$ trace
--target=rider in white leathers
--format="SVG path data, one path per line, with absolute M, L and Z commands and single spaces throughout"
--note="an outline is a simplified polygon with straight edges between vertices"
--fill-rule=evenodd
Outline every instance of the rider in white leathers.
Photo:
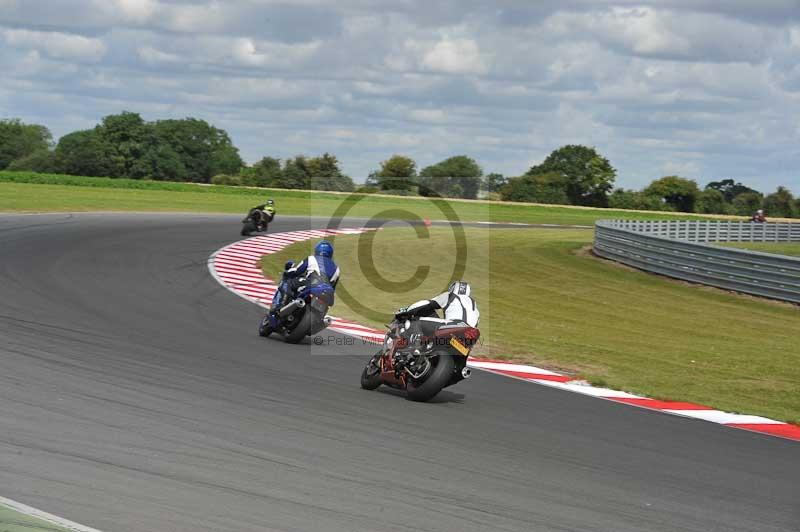
M 462 281 L 456 281 L 450 285 L 449 290 L 429 300 L 421 300 L 408 307 L 399 309 L 395 314 L 395 318 L 402 321 L 406 319 L 419 318 L 419 324 L 422 334 L 426 336 L 432 335 L 435 330 L 443 325 L 453 325 L 463 323 L 472 327 L 477 327 L 480 318 L 480 314 L 475 301 L 471 296 L 471 288 L 468 282 Z M 435 317 L 437 308 L 443 310 L 444 318 Z

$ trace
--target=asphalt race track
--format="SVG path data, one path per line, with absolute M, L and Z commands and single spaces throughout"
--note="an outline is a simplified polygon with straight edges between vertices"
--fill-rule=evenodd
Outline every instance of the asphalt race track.
M 626 406 L 480 372 L 428 404 L 412 403 L 389 391 L 364 392 L 358 385 L 360 370 L 371 349 L 366 346 L 292 346 L 256 335 L 260 309 L 223 289 L 209 274 L 205 261 L 214 250 L 238 238 L 240 216 L 144 214 L 0 215 L 0 495 L 108 532 L 375 530 L 452 531 L 796 531 L 800 520 L 800 445 L 794 442 Z M 307 220 L 278 218 L 271 232 L 309 228 Z

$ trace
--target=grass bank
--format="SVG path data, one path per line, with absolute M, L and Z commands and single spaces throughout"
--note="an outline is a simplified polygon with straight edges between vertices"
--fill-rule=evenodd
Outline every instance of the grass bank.
M 752 413 L 797 422 L 800 418 L 800 352 L 797 341 L 800 330 L 800 309 L 686 285 L 600 261 L 583 250 L 592 238 L 592 230 L 524 229 L 468 229 L 464 277 L 472 282 L 482 315 L 483 355 L 516 359 L 572 373 L 597 383 L 657 398 L 692 401 L 729 411 Z M 344 298 L 340 288 L 334 314 L 381 327 L 392 310 L 441 291 L 448 283 L 453 267 L 456 244 L 450 229 L 432 228 L 428 239 L 419 239 L 412 229 L 386 229 L 375 234 L 371 253 L 359 248 L 359 236 L 336 237 L 336 258 L 343 272 L 341 286 L 354 297 Z M 277 278 L 285 261 L 305 255 L 313 242 L 296 244 L 275 255 L 266 256 L 262 264 L 266 275 Z M 417 268 L 436 264 L 428 273 Z M 369 268 L 371 255 L 375 268 Z
M 427 199 L 380 195 L 367 195 L 311 191 L 220 186 L 206 186 L 197 184 L 39 174 L 27 172 L 0 172 L 0 211 L 57 212 L 102 211 L 171 211 L 241 213 L 270 196 L 276 201 L 279 214 L 327 216 L 345 212 L 350 217 L 372 217 L 377 215 L 397 219 L 427 218 L 432 219 L 452 218 L 464 221 L 482 221 L 591 225 L 598 219 L 612 218 L 661 219 L 666 217 L 697 218 L 693 215 L 657 212 L 621 210 L 466 200 L 431 201 Z
M 715 245 L 720 245 L 729 247 L 733 247 L 768 253 L 778 254 L 790 256 L 800 257 L 800 243 L 770 243 L 748 242 L 729 242 L 727 243 L 715 243 Z
M 0 532 L 69 532 L 68 529 L 54 524 L 16 511 L 0 503 Z

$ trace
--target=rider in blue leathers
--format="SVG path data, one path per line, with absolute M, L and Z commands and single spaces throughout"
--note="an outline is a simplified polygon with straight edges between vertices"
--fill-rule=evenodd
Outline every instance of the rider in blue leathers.
M 340 270 L 332 259 L 334 251 L 332 244 L 326 240 L 322 240 L 314 247 L 314 254 L 307 257 L 298 264 L 295 264 L 284 272 L 280 285 L 274 296 L 269 314 L 271 327 L 277 327 L 277 311 L 282 305 L 284 301 L 291 301 L 295 294 L 297 288 L 307 276 L 313 272 L 323 277 L 335 289 L 340 276 Z

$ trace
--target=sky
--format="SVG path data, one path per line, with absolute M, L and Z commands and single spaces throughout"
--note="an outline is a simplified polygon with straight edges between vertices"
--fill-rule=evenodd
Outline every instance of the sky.
M 657 177 L 678 174 L 701 183 L 730 177 L 765 192 L 784 184 L 800 195 L 800 0 L 671 0 L 599 2 L 591 0 L 528 1 L 426 0 L 295 0 L 291 2 L 266 0 L 0 0 L 0 117 L 47 125 L 56 136 L 94 126 L 103 116 L 125 110 L 139 112 L 146 119 L 198 117 L 228 131 L 246 161 L 253 163 L 265 155 L 281 157 L 332 152 L 357 183 L 394 153 L 411 156 L 421 168 L 456 154 L 474 157 L 485 171 L 519 176 L 562 144 L 582 144 L 596 147 L 618 171 L 617 186 L 638 189 Z

